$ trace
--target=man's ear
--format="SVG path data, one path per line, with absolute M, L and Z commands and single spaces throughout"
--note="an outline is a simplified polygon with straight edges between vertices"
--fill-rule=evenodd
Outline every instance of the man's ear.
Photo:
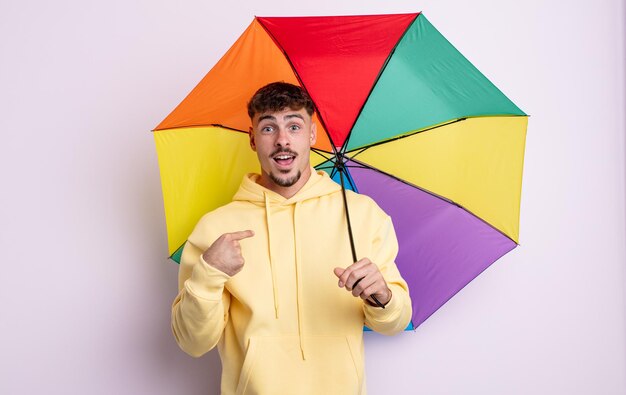
M 254 138 L 254 132 L 252 127 L 250 127 L 249 130 L 249 136 L 250 146 L 252 150 L 256 152 L 256 146 Z
M 311 127 L 311 131 L 310 144 L 312 146 L 316 143 L 317 133 L 316 123 L 312 123 Z

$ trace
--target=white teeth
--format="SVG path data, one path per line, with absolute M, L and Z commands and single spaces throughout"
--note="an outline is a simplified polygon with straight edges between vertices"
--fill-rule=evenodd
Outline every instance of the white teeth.
M 276 156 L 275 159 L 284 160 L 292 158 L 292 156 Z

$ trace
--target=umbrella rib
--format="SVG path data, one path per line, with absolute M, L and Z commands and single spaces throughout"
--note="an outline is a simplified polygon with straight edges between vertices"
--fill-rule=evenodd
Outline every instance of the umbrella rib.
M 291 68 L 295 76 L 299 82 L 301 86 L 307 93 L 313 102 L 315 111 L 322 126 L 325 131 L 334 152 L 336 151 L 335 145 L 329 132 L 324 120 L 321 115 L 320 111 L 318 111 L 318 107 L 313 99 L 310 94 L 304 83 L 298 73 L 292 61 L 288 55 L 285 49 L 281 46 L 279 41 L 265 25 L 262 21 L 255 17 L 259 23 L 281 51 L 285 57 Z
M 249 131 L 246 131 L 234 128 L 219 124 L 212 124 L 209 126 L 214 126 L 223 128 L 228 129 L 230 130 L 239 132 L 249 134 Z
M 331 169 L 334 168 L 334 165 L 332 165 L 318 166 L 320 165 L 316 166 L 316 169 L 321 170 Z
M 322 157 L 326 160 L 330 160 L 333 156 L 333 155 L 325 151 L 314 148 L 311 148 L 311 152 L 312 151 Z M 324 154 L 329 154 L 332 156 L 327 156 Z
M 414 136 L 414 135 L 422 133 L 453 124 L 456 123 L 467 120 L 467 117 L 457 119 L 441 124 L 437 125 L 424 129 L 418 130 L 408 134 L 405 134 L 385 140 L 380 141 L 360 148 L 355 154 L 350 157 L 353 158 L 357 156 L 370 148 L 380 145 L 392 142 L 398 140 Z
M 388 64 L 391 58 L 395 52 L 399 44 L 404 38 L 417 19 L 422 13 L 417 13 L 412 21 L 408 24 L 406 29 L 391 50 L 374 81 L 371 88 L 364 101 L 361 107 L 350 128 L 350 131 L 347 136 L 344 142 L 343 146 L 347 148 L 351 135 L 355 125 L 361 114 L 368 100 L 376 86 Z
M 479 216 L 474 213 L 470 210 L 458 203 L 450 199 L 424 188 L 409 182 L 391 174 L 377 168 L 370 166 L 365 163 L 352 159 L 349 160 L 361 165 L 360 169 L 361 168 L 372 170 L 396 180 L 409 186 L 413 187 L 422 191 L 434 197 L 442 200 L 459 208 L 463 210 L 499 233 L 510 240 L 517 245 L 519 244 L 509 236 L 502 231 L 483 219 Z
M 345 167 L 355 168 L 368 169 L 373 169 L 373 167 L 368 167 L 370 166 L 360 164 L 360 163 L 356 161 L 354 162 L 358 164 L 350 165 L 345 165 Z
M 246 131 L 234 128 L 220 124 L 216 124 L 214 123 L 212 124 L 201 124 L 193 125 L 177 126 L 160 129 L 156 129 L 151 131 L 154 132 L 164 131 L 176 129 L 190 128 L 211 127 L 217 127 L 234 131 L 248 134 L 248 131 Z
M 330 175 L 331 178 L 334 177 L 338 170 L 337 169 L 337 165 L 332 162 L 333 161 L 328 160 L 327 163 L 329 164 L 322 164 L 315 166 L 316 169 L 321 170 L 326 170 L 330 169 L 331 170 Z M 358 190 L 357 189 L 351 177 L 347 177 L 347 181 L 350 186 L 350 189 L 356 192 Z M 344 164 L 343 168 L 349 168 L 347 167 L 356 168 L 363 168 L 365 167 Z

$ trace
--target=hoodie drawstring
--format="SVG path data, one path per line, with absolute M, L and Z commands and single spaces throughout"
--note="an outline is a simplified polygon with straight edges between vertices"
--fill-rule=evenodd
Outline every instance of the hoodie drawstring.
M 293 217 L 293 226 L 295 257 L 296 289 L 296 299 L 298 326 L 298 333 L 300 349 L 303 361 L 305 358 L 305 350 L 303 338 L 303 321 L 301 303 L 302 299 L 302 286 L 301 253 L 300 240 L 297 233 L 297 214 L 300 203 L 296 202 L 294 206 Z M 276 282 L 276 274 L 274 268 L 274 258 L 271 240 L 271 218 L 270 201 L 267 193 L 264 193 L 266 220 L 268 240 L 268 244 L 270 267 L 274 300 L 275 316 L 278 320 L 279 315 L 278 292 Z
M 298 322 L 298 333 L 301 353 L 303 360 L 306 360 L 305 355 L 305 350 L 303 338 L 304 337 L 303 330 L 304 325 L 303 321 L 301 304 L 302 298 L 302 287 L 301 254 L 300 240 L 297 231 L 297 216 L 300 203 L 296 202 L 293 213 L 293 225 L 294 227 L 293 232 L 294 236 L 295 256 L 296 282 L 296 299 Z
M 271 223 L 270 206 L 268 194 L 264 192 L 265 207 L 268 244 L 269 259 L 272 281 L 273 295 L 274 299 L 275 317 L 277 320 L 279 317 L 279 311 L 277 290 L 276 281 L 276 276 L 275 271 L 273 265 L 274 259 L 271 238 Z

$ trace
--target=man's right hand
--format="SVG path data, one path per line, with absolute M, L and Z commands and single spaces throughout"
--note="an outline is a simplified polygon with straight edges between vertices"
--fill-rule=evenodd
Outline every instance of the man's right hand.
M 223 234 L 203 253 L 202 257 L 206 263 L 231 276 L 237 274 L 243 267 L 245 261 L 241 253 L 240 240 L 254 236 L 254 232 L 250 230 L 241 231 Z

